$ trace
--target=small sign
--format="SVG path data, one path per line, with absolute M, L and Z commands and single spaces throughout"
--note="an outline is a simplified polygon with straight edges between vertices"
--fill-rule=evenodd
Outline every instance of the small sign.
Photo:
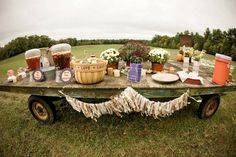
M 38 70 L 37 70 L 33 72 L 33 79 L 37 82 L 42 82 L 44 79 L 44 75 L 42 71 Z
M 62 70 L 60 77 L 60 80 L 65 83 L 67 83 L 71 81 L 73 76 L 73 74 L 70 68 L 65 68 L 67 69 Z

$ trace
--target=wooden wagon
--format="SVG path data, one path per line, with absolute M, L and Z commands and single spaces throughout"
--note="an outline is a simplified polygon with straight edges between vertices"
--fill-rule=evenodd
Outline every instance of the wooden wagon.
M 25 78 L 25 79 L 19 82 L 15 83 L 4 83 L 0 84 L 0 91 L 1 91 L 30 94 L 31 95 L 28 100 L 29 109 L 34 117 L 36 119 L 40 122 L 46 124 L 50 124 L 54 122 L 56 114 L 55 111 L 55 107 L 52 102 L 57 99 L 63 99 L 63 98 L 58 91 L 60 90 L 69 95 L 73 97 L 79 98 L 98 99 L 108 99 L 112 96 L 121 93 L 125 88 L 130 87 L 134 88 L 137 92 L 149 99 L 172 98 L 178 97 L 185 92 L 189 90 L 191 97 L 197 97 L 201 96 L 202 100 L 199 106 L 198 113 L 199 118 L 203 119 L 211 117 L 217 110 L 220 103 L 220 95 L 226 92 L 231 92 L 236 90 L 236 83 L 232 82 L 228 82 L 226 86 L 222 86 L 212 83 L 212 71 L 207 67 L 201 65 L 199 75 L 203 77 L 204 83 L 203 85 L 195 85 L 183 83 L 180 80 L 174 83 L 168 84 L 161 84 L 154 81 L 151 77 L 151 75 L 148 75 L 142 78 L 141 82 L 136 83 L 128 81 L 126 75 L 121 75 L 121 77 L 117 78 L 109 76 L 105 76 L 105 80 L 97 84 L 89 85 L 84 85 L 73 82 L 69 84 L 57 83 L 55 81 L 35 82 L 29 82 L 29 78 Z M 174 67 L 177 71 L 182 69 L 182 62 L 169 61 L 165 66 L 165 68 Z

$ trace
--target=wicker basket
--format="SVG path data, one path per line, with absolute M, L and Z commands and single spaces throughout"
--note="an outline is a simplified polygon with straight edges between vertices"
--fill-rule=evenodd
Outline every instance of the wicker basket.
M 93 84 L 99 82 L 103 80 L 106 72 L 107 61 L 99 59 L 97 59 L 97 63 L 96 64 L 92 64 L 86 63 L 88 64 L 80 63 L 80 60 L 76 60 L 76 61 L 73 66 L 74 68 L 73 67 L 75 74 L 75 78 L 78 83 L 85 84 Z

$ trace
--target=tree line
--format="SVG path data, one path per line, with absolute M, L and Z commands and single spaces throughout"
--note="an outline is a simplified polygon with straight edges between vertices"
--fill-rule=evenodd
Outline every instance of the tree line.
M 193 40 L 193 45 L 194 49 L 201 50 L 206 50 L 210 54 L 221 53 L 232 57 L 236 62 L 236 28 L 231 28 L 226 31 L 222 31 L 219 29 L 215 29 L 211 30 L 207 28 L 202 36 L 198 33 L 195 33 L 187 31 L 181 32 L 172 37 L 166 35 L 160 36 L 162 35 L 156 35 L 150 40 L 137 40 L 143 42 L 150 46 L 168 48 L 178 49 L 180 46 L 180 35 L 191 35 Z M 84 40 L 79 40 L 75 38 L 69 38 L 57 40 L 52 39 L 45 35 L 33 35 L 29 36 L 19 37 L 7 43 L 4 47 L 0 47 L 0 60 L 8 58 L 24 52 L 27 50 L 34 48 L 49 47 L 55 44 L 62 43 L 67 43 L 71 45 L 71 46 L 86 45 L 109 44 L 124 44 L 131 40 L 129 39 L 106 39 Z
M 193 44 L 193 48 L 199 50 L 206 50 L 208 54 L 212 54 L 219 53 L 227 55 L 232 57 L 235 62 L 236 60 L 236 28 L 232 28 L 227 31 L 222 31 L 219 29 L 213 29 L 212 31 L 208 28 L 207 28 L 202 36 L 198 33 L 195 33 L 187 31 L 181 32 L 182 33 L 177 33 L 174 37 L 170 37 L 165 35 L 164 36 L 156 35 L 154 37 L 151 41 L 151 45 L 153 46 L 167 48 L 179 48 L 180 46 L 180 42 L 179 44 L 180 39 L 180 35 L 190 35 L 192 36 Z
M 0 47 L 0 60 L 2 60 L 16 55 L 24 52 L 27 50 L 35 48 L 49 47 L 55 44 L 63 43 L 67 43 L 71 45 L 71 46 L 86 45 L 108 44 L 124 44 L 128 42 L 130 40 L 126 39 L 108 39 L 88 40 L 78 40 L 75 38 L 69 38 L 57 40 L 52 39 L 49 37 L 45 35 L 40 35 L 42 36 L 36 35 L 33 35 L 29 36 L 19 37 L 11 41 L 4 46 L 5 47 Z

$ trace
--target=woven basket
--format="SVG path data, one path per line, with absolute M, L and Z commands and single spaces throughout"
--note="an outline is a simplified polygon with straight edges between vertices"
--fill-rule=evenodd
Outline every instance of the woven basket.
M 80 60 L 76 60 L 76 61 L 73 66 L 74 68 L 73 67 L 75 74 L 75 78 L 78 83 L 85 84 L 93 84 L 99 82 L 103 80 L 106 72 L 107 62 L 107 61 L 101 59 L 97 59 L 97 63 L 95 64 L 86 64 L 80 63 Z

